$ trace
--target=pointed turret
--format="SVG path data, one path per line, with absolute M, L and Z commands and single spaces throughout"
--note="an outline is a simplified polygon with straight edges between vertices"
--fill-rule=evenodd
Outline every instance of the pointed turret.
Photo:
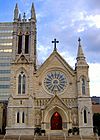
M 81 60 L 85 60 L 85 59 L 82 47 L 80 41 L 81 43 L 81 39 L 80 38 L 78 39 L 79 43 L 78 49 L 77 58 L 76 57 L 77 61 Z
M 87 62 L 86 62 L 85 58 L 81 44 L 81 39 L 79 37 L 78 41 L 79 43 L 78 47 L 78 51 L 76 61 L 77 59 L 76 67 L 79 66 L 88 66 Z
M 31 13 L 31 20 L 35 20 L 36 22 L 36 17 L 34 5 L 32 2 Z
M 14 10 L 14 21 L 17 21 L 18 19 L 19 10 L 18 9 L 18 5 L 17 2 Z

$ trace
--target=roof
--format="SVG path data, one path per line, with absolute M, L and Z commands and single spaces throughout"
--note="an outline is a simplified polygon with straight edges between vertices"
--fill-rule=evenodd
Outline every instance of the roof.
M 96 113 L 100 113 L 100 104 L 92 104 L 92 108 L 93 114 Z

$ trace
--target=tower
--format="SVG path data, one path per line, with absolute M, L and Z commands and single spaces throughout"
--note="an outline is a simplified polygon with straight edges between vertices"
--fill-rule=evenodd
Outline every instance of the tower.
M 31 17 L 28 21 L 26 18 L 25 12 L 22 19 L 21 18 L 21 14 L 19 14 L 18 5 L 16 4 L 14 12 L 14 16 L 13 29 L 13 54 L 12 59 L 13 57 L 13 62 L 17 61 L 20 57 L 24 56 L 28 61 L 30 64 L 31 62 L 33 66 L 34 64 L 34 70 L 36 70 L 36 19 L 34 7 L 33 3 L 32 2 L 31 13 Z
M 13 32 L 13 48 L 12 52 L 11 71 L 11 88 L 10 86 L 11 91 L 11 95 L 9 98 L 8 104 L 7 121 L 7 134 L 15 134 L 13 133 L 19 134 L 19 132 L 25 135 L 26 131 L 30 134 L 30 129 L 33 129 L 34 125 L 34 117 L 31 121 L 32 116 L 34 116 L 34 102 L 32 101 L 33 97 L 34 90 L 33 87 L 33 73 L 35 73 L 36 69 L 36 18 L 35 13 L 34 6 L 32 3 L 31 12 L 31 17 L 28 21 L 26 18 L 25 12 L 22 19 L 21 18 L 21 14 L 19 14 L 18 5 L 16 4 L 14 12 Z M 18 130 L 19 126 L 21 128 Z M 17 133 L 16 131 L 17 129 Z
M 89 82 L 88 69 L 89 67 L 85 59 L 84 53 L 83 52 L 82 47 L 80 41 L 81 43 L 81 39 L 79 37 L 79 43 L 77 56 L 76 61 L 77 59 L 76 68 L 77 86 L 78 102 L 78 109 L 79 123 L 80 135 L 89 135 L 89 136 L 93 134 L 93 130 L 92 117 L 92 107 L 90 95 L 89 86 Z

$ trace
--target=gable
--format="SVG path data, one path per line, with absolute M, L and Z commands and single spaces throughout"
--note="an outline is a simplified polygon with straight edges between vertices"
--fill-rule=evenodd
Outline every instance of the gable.
M 72 68 L 61 56 L 57 51 L 53 51 L 53 52 L 41 66 L 37 71 L 37 75 L 41 74 L 41 72 L 43 72 L 45 70 L 55 68 L 62 68 L 67 70 L 65 71 L 67 71 L 72 75 L 74 76 L 75 74 L 75 72 Z
M 60 106 L 64 108 L 67 108 L 68 110 L 68 108 L 62 100 L 55 94 L 48 103 L 45 107 L 45 109 L 50 108 L 53 106 Z
M 25 64 L 29 63 L 25 56 L 22 54 L 20 54 L 18 58 L 17 58 L 15 63 L 22 64 L 24 63 Z

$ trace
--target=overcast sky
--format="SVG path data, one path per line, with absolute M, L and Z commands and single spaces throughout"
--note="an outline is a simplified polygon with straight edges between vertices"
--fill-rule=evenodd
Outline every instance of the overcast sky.
M 33 0 L 5 0 L 0 0 L 0 22 L 7 21 L 13 21 L 13 12 L 15 5 L 16 1 L 18 3 L 19 9 L 23 17 L 23 13 L 26 12 L 27 19 L 28 18 L 30 18 L 30 11 L 32 2 L 34 2 L 36 12 L 37 20 L 37 43 L 38 57 L 38 61 L 39 63 L 43 63 L 48 56 L 52 53 L 53 49 L 53 45 L 51 42 L 55 37 L 58 41 L 59 39 L 59 44 L 57 46 L 58 51 L 66 60 L 70 65 L 74 68 L 76 61 L 78 42 L 78 37 L 80 37 L 85 56 L 90 68 L 89 67 L 90 87 L 90 95 L 93 96 L 100 96 L 100 0 Z

